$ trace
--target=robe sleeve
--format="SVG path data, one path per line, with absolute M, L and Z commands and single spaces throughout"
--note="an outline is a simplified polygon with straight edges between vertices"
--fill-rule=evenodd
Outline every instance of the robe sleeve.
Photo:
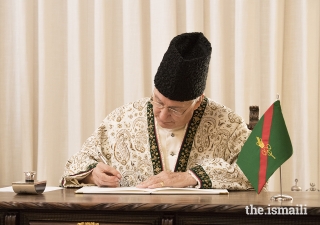
M 248 130 L 245 123 L 240 123 L 236 128 L 229 138 L 227 145 L 228 157 L 223 158 L 219 157 L 220 158 L 203 159 L 190 169 L 194 176 L 196 176 L 200 182 L 197 187 L 200 188 L 218 188 L 232 190 L 247 190 L 252 189 L 252 186 L 246 177 L 236 163 L 239 154 L 244 143 L 250 134 L 250 130 Z
M 64 173 L 60 181 L 60 186 L 65 187 L 79 187 L 83 186 L 94 185 L 95 184 L 87 184 L 81 183 L 81 180 L 91 173 L 91 172 L 96 166 L 100 160 L 96 150 L 101 147 L 101 141 L 105 140 L 105 132 L 106 130 L 103 122 L 96 130 L 85 142 L 82 146 L 80 151 L 71 157 L 66 163 Z

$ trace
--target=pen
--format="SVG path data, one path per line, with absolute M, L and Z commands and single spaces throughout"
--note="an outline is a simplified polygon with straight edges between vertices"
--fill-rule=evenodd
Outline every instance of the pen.
M 104 164 L 108 164 L 107 161 L 107 160 L 103 154 L 99 151 L 98 150 L 98 155 Z
M 100 159 L 101 159 L 104 164 L 108 164 L 107 161 L 107 160 L 103 154 L 102 155 L 101 151 L 98 151 L 98 155 Z M 118 177 L 119 181 L 119 186 L 121 187 L 120 179 L 122 178 Z

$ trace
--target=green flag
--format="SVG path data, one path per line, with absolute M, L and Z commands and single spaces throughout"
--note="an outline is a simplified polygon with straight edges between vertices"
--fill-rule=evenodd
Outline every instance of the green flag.
M 290 158 L 293 152 L 291 141 L 287 130 L 280 105 L 280 101 L 275 101 L 269 108 L 261 118 L 256 125 L 242 148 L 238 158 L 237 163 L 240 168 L 244 173 L 255 189 L 259 194 L 267 181 L 271 176 L 286 160 Z

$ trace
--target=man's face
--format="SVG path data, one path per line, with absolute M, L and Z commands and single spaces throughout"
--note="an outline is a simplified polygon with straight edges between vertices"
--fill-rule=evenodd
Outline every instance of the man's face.
M 160 126 L 167 129 L 174 129 L 179 128 L 185 126 L 189 122 L 192 117 L 194 111 L 198 108 L 202 101 L 187 101 L 183 102 L 171 100 L 163 96 L 155 87 L 153 97 L 153 108 L 154 116 Z

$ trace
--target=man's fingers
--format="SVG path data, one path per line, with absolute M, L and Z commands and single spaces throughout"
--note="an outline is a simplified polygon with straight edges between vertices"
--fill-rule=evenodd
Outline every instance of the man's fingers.
M 155 176 L 150 177 L 150 178 L 143 182 L 138 185 L 137 186 L 137 187 L 142 188 L 153 188 L 168 187 L 171 182 L 171 178 L 168 176 L 167 172 L 161 172 L 161 173 Z
M 96 168 L 100 170 L 101 172 L 106 174 L 115 176 L 119 178 L 120 180 L 122 176 L 121 175 L 116 169 L 106 164 L 100 162 L 100 163 L 97 164 Z
M 118 187 L 120 183 L 118 178 L 117 177 L 108 175 L 104 173 L 93 173 L 93 178 L 95 182 L 96 185 L 99 186 L 116 187 Z
M 193 185 L 197 181 L 187 172 L 173 172 L 163 171 L 157 175 L 153 176 L 149 178 L 145 181 L 136 186 L 142 188 L 151 188 L 172 187 L 185 187 Z
M 121 175 L 117 170 L 112 167 L 102 163 L 98 163 L 98 165 L 94 168 L 92 172 L 94 183 L 99 186 L 118 187 L 120 183 Z

